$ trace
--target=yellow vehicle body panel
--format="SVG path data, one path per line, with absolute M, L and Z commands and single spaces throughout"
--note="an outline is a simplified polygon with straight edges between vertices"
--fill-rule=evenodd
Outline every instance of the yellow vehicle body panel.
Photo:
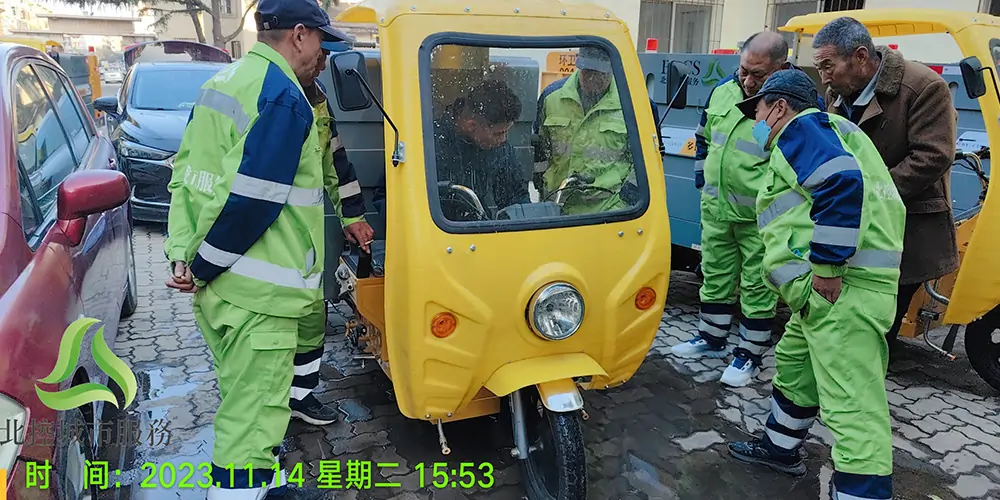
M 850 12 L 849 15 L 863 23 L 875 37 L 927 34 L 950 34 L 965 57 L 977 56 L 985 69 L 983 75 L 987 83 L 987 93 L 978 99 L 991 147 L 1000 145 L 1000 103 L 995 92 L 999 83 L 996 79 L 998 62 L 989 51 L 990 39 L 1000 38 L 1000 18 L 988 14 L 935 9 L 865 9 Z M 991 185 L 981 211 L 965 224 L 974 224 L 975 229 L 966 241 L 962 230 L 959 244 L 964 253 L 961 266 L 955 276 L 946 277 L 942 282 L 955 281 L 953 290 L 941 289 L 937 290 L 951 299 L 942 322 L 946 324 L 968 324 L 996 307 L 1000 302 L 1000 236 L 1000 191 L 995 180 Z M 793 17 L 778 30 L 813 35 L 828 22 L 845 14 L 842 12 L 828 12 Z M 915 301 L 920 301 L 921 291 Z
M 405 144 L 405 160 L 395 167 L 391 164 L 393 130 L 385 124 L 386 202 L 385 333 L 392 379 L 400 411 L 409 418 L 442 420 L 471 402 L 485 385 L 498 395 L 535 384 L 578 375 L 592 375 L 592 387 L 616 386 L 631 377 L 643 362 L 659 327 L 669 279 L 671 245 L 664 178 L 644 77 L 626 25 L 598 7 L 550 0 L 477 2 L 419 1 L 399 2 L 376 0 L 347 9 L 337 19 L 345 23 L 377 19 L 381 46 L 382 95 L 386 111 L 399 128 L 399 140 Z M 422 101 L 429 91 L 420 87 L 420 49 L 427 37 L 446 31 L 521 37 L 589 35 L 603 37 L 618 48 L 627 78 L 629 102 L 637 117 L 650 205 L 638 218 L 629 221 L 540 230 L 468 234 L 446 234 L 432 219 L 426 176 Z M 544 340 L 532 332 L 526 320 L 526 306 L 540 287 L 556 281 L 569 281 L 584 296 L 585 316 L 581 327 L 572 337 L 558 342 Z M 457 327 L 451 335 L 440 339 L 431 334 L 432 317 L 444 311 L 457 316 Z M 638 310 L 634 299 L 642 286 L 655 289 L 657 301 L 650 309 Z M 507 365 L 530 367 L 532 372 L 510 374 Z

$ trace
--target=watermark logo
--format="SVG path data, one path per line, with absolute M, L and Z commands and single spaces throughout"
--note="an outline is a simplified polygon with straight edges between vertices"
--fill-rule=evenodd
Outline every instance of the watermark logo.
M 51 373 L 38 381 L 45 384 L 59 384 L 69 379 L 78 363 L 85 333 L 100 320 L 92 318 L 80 318 L 68 326 L 61 338 L 57 362 Z M 124 407 L 128 407 L 134 401 L 137 391 L 137 383 L 135 375 L 125 363 L 112 352 L 104 338 L 104 326 L 102 325 L 93 337 L 91 352 L 96 363 L 122 390 L 125 396 Z M 62 411 L 99 401 L 106 401 L 118 407 L 118 401 L 113 391 L 101 384 L 91 382 L 72 387 L 64 391 L 48 392 L 36 386 L 36 392 L 42 403 L 53 410 Z
M 713 87 L 719 83 L 722 80 L 726 78 L 726 74 L 722 69 L 721 65 L 718 59 L 713 59 L 709 64 L 704 77 L 702 77 L 702 83 L 704 86 Z

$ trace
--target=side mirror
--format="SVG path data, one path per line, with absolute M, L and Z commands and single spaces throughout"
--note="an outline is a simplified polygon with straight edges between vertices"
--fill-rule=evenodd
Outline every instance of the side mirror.
M 985 95 L 987 91 L 983 73 L 984 69 L 977 56 L 970 56 L 961 60 L 959 64 L 967 95 L 971 99 L 976 99 Z
M 373 99 L 364 91 L 367 80 L 367 72 L 364 55 L 359 52 L 350 51 L 335 54 L 331 56 L 330 63 L 337 100 L 339 108 L 344 111 L 356 111 L 370 108 Z
M 113 170 L 82 170 L 69 175 L 59 186 L 57 196 L 57 211 L 58 225 L 73 246 L 82 241 L 86 227 L 86 217 L 122 206 L 130 199 L 130 185 L 125 175 L 121 172 Z
M 118 104 L 117 98 L 114 96 L 104 96 L 94 100 L 93 103 L 95 109 L 102 112 L 106 113 L 111 116 L 117 116 Z
M 674 109 L 683 109 L 687 107 L 688 70 L 684 64 L 679 62 L 674 61 L 668 65 L 666 78 L 667 96 L 669 100 L 669 108 Z

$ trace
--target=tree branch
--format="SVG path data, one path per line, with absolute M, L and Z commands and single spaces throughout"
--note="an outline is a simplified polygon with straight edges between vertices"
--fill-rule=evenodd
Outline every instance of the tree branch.
M 231 34 L 224 37 L 224 43 L 227 43 L 235 39 L 243 31 L 245 24 L 246 18 L 250 11 L 256 7 L 258 0 L 251 0 L 247 5 L 240 20 L 238 27 Z

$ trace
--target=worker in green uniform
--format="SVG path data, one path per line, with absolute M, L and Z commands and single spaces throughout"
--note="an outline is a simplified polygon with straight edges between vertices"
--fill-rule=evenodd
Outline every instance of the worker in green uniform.
M 169 185 L 171 201 L 165 250 L 174 272 L 167 286 L 194 293 L 194 316 L 212 353 L 221 400 L 214 422 L 215 438 L 208 500 L 261 499 L 267 494 L 275 475 L 277 452 L 290 419 L 289 399 L 300 323 L 322 298 L 321 284 L 324 258 L 324 173 L 319 136 L 310 104 L 299 81 L 314 77 L 324 43 L 340 42 L 348 38 L 330 26 L 330 19 L 314 0 L 261 0 L 255 14 L 259 41 L 247 55 L 207 80 L 190 115 Z
M 847 119 L 820 111 L 814 82 L 801 71 L 785 70 L 774 73 L 755 96 L 738 104 L 743 114 L 756 120 L 752 134 L 760 148 L 771 152 L 767 175 L 756 202 L 758 223 L 765 246 L 764 271 L 770 286 L 794 312 L 775 351 L 777 373 L 774 378 L 770 413 L 762 438 L 728 445 L 733 456 L 742 461 L 762 464 L 794 476 L 806 473 L 798 451 L 818 413 L 835 438 L 832 454 L 835 470 L 832 499 L 892 499 L 892 437 L 885 384 L 889 348 L 883 333 L 893 324 L 906 214 L 905 206 L 876 147 L 862 130 Z
M 753 119 L 744 117 L 735 106 L 739 101 L 757 94 L 766 79 L 776 71 L 790 68 L 787 42 L 779 33 L 763 32 L 751 36 L 741 49 L 739 70 L 721 82 L 711 91 L 696 134 L 695 187 L 701 190 L 701 271 L 703 275 L 700 297 L 699 331 L 692 339 L 672 347 L 672 354 L 688 358 L 708 357 L 719 358 L 728 356 L 727 345 L 734 313 L 738 305 L 742 316 L 739 322 L 739 344 L 732 350 L 733 359 L 721 376 L 721 383 L 735 387 L 746 386 L 760 370 L 763 356 L 770 347 L 778 296 L 765 285 L 761 269 L 764 249 L 756 223 L 755 200 L 764 180 L 769 154 L 752 139 Z
M 325 189 L 338 216 L 347 238 L 367 252 L 374 233 L 371 227 L 364 219 L 365 207 L 361 189 L 354 167 L 339 136 L 330 103 L 325 90 L 317 78 L 326 67 L 329 51 L 324 48 L 313 77 L 299 80 L 312 107 L 322 156 Z M 326 302 L 321 299 L 312 306 L 309 314 L 300 320 L 298 344 L 294 361 L 294 375 L 292 383 L 290 405 L 292 418 L 297 418 L 314 425 L 329 425 L 337 420 L 338 410 L 320 401 L 311 393 L 317 388 L 327 321 Z
M 635 187 L 633 161 L 620 97 L 614 81 L 611 58 L 606 49 L 595 46 L 584 46 L 578 51 L 575 71 L 568 77 L 551 84 L 544 89 L 539 99 L 535 130 L 537 135 L 535 147 L 535 186 L 539 191 L 542 200 L 552 201 L 565 180 L 573 178 L 576 187 L 564 187 L 562 213 L 567 215 L 597 213 L 620 209 L 632 205 Z M 655 117 L 657 107 L 651 101 Z

